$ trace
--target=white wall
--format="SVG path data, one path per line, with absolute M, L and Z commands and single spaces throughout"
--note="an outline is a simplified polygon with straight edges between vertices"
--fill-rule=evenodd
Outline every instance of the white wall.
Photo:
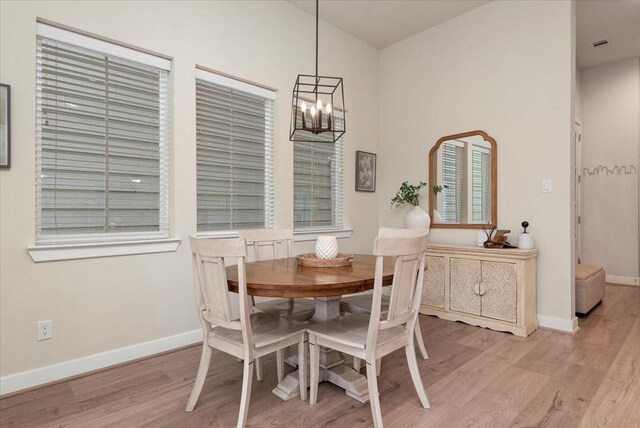
M 582 120 L 582 74 L 580 70 L 576 70 L 576 80 L 575 103 L 575 118 L 580 124 Z
M 183 239 L 196 231 L 195 114 L 195 65 L 202 65 L 278 89 L 275 137 L 276 227 L 291 227 L 293 216 L 293 147 L 288 138 L 291 90 L 297 74 L 314 72 L 313 17 L 285 2 L 133 2 L 102 2 L 4 1 L 0 3 L 0 82 L 12 85 L 12 168 L 0 171 L 0 377 L 19 372 L 188 331 L 199 328 L 194 302 L 188 243 L 184 240 L 176 253 L 129 256 L 33 264 L 26 250 L 35 240 L 35 30 L 38 17 L 174 57 L 172 80 L 173 122 L 171 192 L 172 235 Z M 378 151 L 378 134 L 370 119 L 378 116 L 377 50 L 331 26 L 320 23 L 320 72 L 344 77 L 349 129 L 345 146 L 345 178 L 347 222 L 354 226 L 353 238 L 339 241 L 342 251 L 370 252 L 378 224 L 378 193 L 354 193 L 355 150 Z M 54 339 L 36 342 L 36 321 L 48 319 L 54 322 Z M 308 250 L 312 244 L 298 245 L 296 251 Z
M 402 181 L 428 180 L 428 151 L 441 136 L 478 129 L 484 130 L 497 140 L 498 152 L 498 221 L 500 228 L 512 230 L 511 241 L 516 243 L 521 221 L 528 220 L 540 251 L 537 268 L 537 309 L 541 323 L 570 330 L 574 319 L 572 304 L 573 277 L 571 192 L 572 90 L 572 72 L 575 66 L 572 57 L 573 22 L 571 1 L 519 1 L 489 3 L 382 50 L 380 55 L 379 180 L 381 226 L 402 226 L 406 209 L 390 208 L 389 202 Z M 431 229 L 430 241 L 473 245 L 476 241 L 477 230 Z M 553 193 L 541 193 L 542 178 L 553 179 Z M 426 191 L 421 204 L 427 208 Z
M 583 176 L 582 183 L 582 262 L 603 265 L 608 276 L 621 277 L 631 280 L 640 276 L 638 247 L 639 233 L 639 210 L 638 153 L 640 146 L 640 60 L 636 58 L 581 71 L 582 99 L 582 130 L 583 134 L 582 153 Z M 611 170 L 616 166 L 624 166 L 630 174 L 614 172 L 609 174 L 598 165 Z

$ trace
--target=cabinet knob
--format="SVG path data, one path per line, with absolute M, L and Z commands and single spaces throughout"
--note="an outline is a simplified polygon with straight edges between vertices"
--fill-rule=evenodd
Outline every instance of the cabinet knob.
M 479 282 L 478 285 L 478 294 L 481 296 L 485 295 L 487 291 L 488 290 L 484 287 L 482 282 Z
M 480 296 L 480 284 L 480 283 L 478 282 L 474 283 L 474 293 Z

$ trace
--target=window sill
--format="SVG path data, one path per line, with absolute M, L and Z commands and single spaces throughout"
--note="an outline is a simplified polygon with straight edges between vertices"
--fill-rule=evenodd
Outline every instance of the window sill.
M 238 238 L 239 236 L 239 232 L 237 231 L 226 231 L 222 230 L 224 231 L 216 231 L 200 232 L 195 235 L 199 238 Z
M 352 234 L 352 229 L 321 228 L 314 229 L 306 229 L 294 230 L 294 242 L 314 241 L 317 240 L 318 236 L 322 234 L 333 234 L 339 239 L 350 238 Z M 216 231 L 214 232 L 203 232 L 196 234 L 200 238 L 230 238 L 239 237 L 239 231 Z
M 27 250 L 32 259 L 36 263 L 43 262 L 69 260 L 130 255 L 170 252 L 175 252 L 180 244 L 181 239 L 162 239 L 139 241 L 111 242 L 83 244 L 45 245 L 28 247 Z
M 330 234 L 335 235 L 337 239 L 350 238 L 352 234 L 352 229 L 333 229 L 329 228 L 325 229 L 321 228 L 315 229 L 308 229 L 294 230 L 294 242 L 313 241 L 317 240 L 318 236 L 322 234 Z

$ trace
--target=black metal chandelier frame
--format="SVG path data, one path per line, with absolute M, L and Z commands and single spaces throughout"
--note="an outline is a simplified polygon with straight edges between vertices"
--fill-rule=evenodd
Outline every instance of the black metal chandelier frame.
M 297 76 L 292 95 L 292 113 L 290 131 L 290 140 L 296 142 L 321 142 L 334 143 L 346 132 L 343 79 L 341 77 L 321 76 L 318 72 L 318 55 L 319 39 L 318 35 L 319 23 L 319 1 L 316 0 L 316 38 L 315 75 L 301 74 Z M 316 111 L 315 108 L 320 94 L 329 96 L 332 110 L 327 109 L 326 113 L 322 113 L 321 103 Z M 305 109 L 305 102 L 309 102 L 315 112 L 308 115 Z M 340 107 L 336 108 L 335 99 L 340 99 Z M 335 118 L 340 117 L 339 123 Z

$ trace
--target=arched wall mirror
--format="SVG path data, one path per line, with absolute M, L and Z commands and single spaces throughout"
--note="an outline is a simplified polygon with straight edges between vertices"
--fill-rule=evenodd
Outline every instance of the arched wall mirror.
M 429 212 L 432 221 L 431 228 L 477 228 L 497 226 L 497 154 L 496 141 L 483 131 L 478 130 L 469 132 L 441 137 L 429 152 Z

